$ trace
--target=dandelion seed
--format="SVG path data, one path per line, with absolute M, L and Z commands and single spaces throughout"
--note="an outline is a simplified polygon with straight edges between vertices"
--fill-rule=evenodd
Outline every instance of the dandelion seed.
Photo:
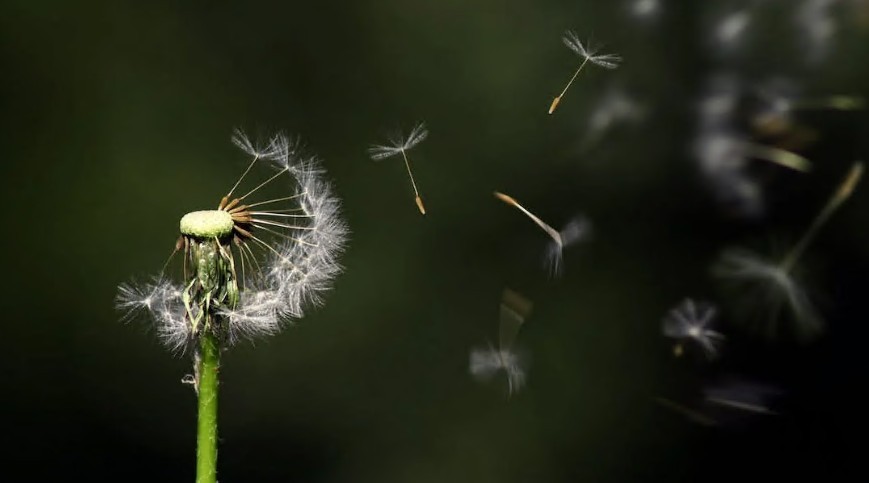
M 637 123 L 645 117 L 645 110 L 626 94 L 622 89 L 615 88 L 608 91 L 597 105 L 591 114 L 588 121 L 588 128 L 581 145 L 588 147 L 593 145 L 603 137 L 610 130 L 619 123 Z
M 809 160 L 795 153 L 778 148 L 749 142 L 743 136 L 731 131 L 717 127 L 704 129 L 694 143 L 694 151 L 702 175 L 718 201 L 741 216 L 756 218 L 762 215 L 764 210 L 763 195 L 760 185 L 745 169 L 750 160 L 763 160 L 791 170 L 803 173 L 811 170 L 812 166 Z
M 780 261 L 770 261 L 750 252 L 742 250 L 728 250 L 723 253 L 720 260 L 713 270 L 714 274 L 723 279 L 743 285 L 745 289 L 750 290 L 749 294 L 759 299 L 759 304 L 769 310 L 769 320 L 768 333 L 773 336 L 778 330 L 777 324 L 782 308 L 788 308 L 795 322 L 798 335 L 808 338 L 819 333 L 823 327 L 823 322 L 802 285 L 795 271 L 797 264 L 805 250 L 831 216 L 850 196 L 861 178 L 863 170 L 863 164 L 859 162 L 854 164 L 846 177 L 800 239 Z
M 659 13 L 661 5 L 659 0 L 632 0 L 632 1 L 629 7 L 630 13 L 635 17 L 639 19 L 648 19 L 657 16 Z
M 598 47 L 591 46 L 587 47 L 581 42 L 576 34 L 573 31 L 567 30 L 562 38 L 563 43 L 583 59 L 579 67 L 559 95 L 554 98 L 547 113 L 552 114 L 571 85 L 585 65 L 589 62 L 606 69 L 616 69 L 623 59 L 617 54 L 598 54 Z
M 545 255 L 546 264 L 552 276 L 559 276 L 563 270 L 563 252 L 564 248 L 590 237 L 592 230 L 591 221 L 580 215 L 569 221 L 561 231 L 556 230 L 526 209 L 513 198 L 497 191 L 493 194 L 502 201 L 518 209 L 533 221 L 550 237 L 551 241 L 546 250 Z
M 699 124 L 704 131 L 718 131 L 731 129 L 734 123 L 740 98 L 743 89 L 740 79 L 732 74 L 718 74 L 710 77 L 707 82 L 706 92 L 698 103 Z
M 665 317 L 662 326 L 662 330 L 665 336 L 678 340 L 674 350 L 676 357 L 681 355 L 687 342 L 691 342 L 700 347 L 708 359 L 715 359 L 718 355 L 719 349 L 724 340 L 724 335 L 710 328 L 717 312 L 716 308 L 708 303 L 697 302 L 687 297 Z
M 372 145 L 368 151 L 372 160 L 379 161 L 400 154 L 404 161 L 415 195 L 415 202 L 421 214 L 425 215 L 426 211 L 421 197 L 414 179 L 406 152 L 427 138 L 429 133 L 423 122 L 418 122 L 410 132 L 407 137 L 403 137 L 399 134 L 394 135 L 389 138 L 390 145 Z
M 671 410 L 685 417 L 691 421 L 706 426 L 715 426 L 719 423 L 714 419 L 697 409 L 693 409 L 667 398 L 661 397 L 657 397 L 653 399 L 658 405 Z
M 516 337 L 533 307 L 532 303 L 519 294 L 506 288 L 503 293 L 500 308 L 499 341 L 497 349 L 490 344 L 486 349 L 475 348 L 471 350 L 469 371 L 477 379 L 486 381 L 492 378 L 498 371 L 504 371 L 507 379 L 508 389 L 508 395 L 512 395 L 524 385 L 525 377 L 524 361 L 513 349 Z
M 752 117 L 752 124 L 755 129 L 769 135 L 781 135 L 793 126 L 795 114 L 799 112 L 827 110 L 840 111 L 852 111 L 865 109 L 865 101 L 861 96 L 837 95 L 810 97 L 798 97 L 793 86 L 780 79 L 776 79 L 761 87 L 756 90 L 759 103 L 758 108 Z
M 750 143 L 741 143 L 739 146 L 747 157 L 768 161 L 783 167 L 804 173 L 811 170 L 811 162 L 806 158 L 795 153 L 776 147 Z
M 701 400 L 689 406 L 663 397 L 657 397 L 653 399 L 658 405 L 671 410 L 700 425 L 731 428 L 738 427 L 753 420 L 758 416 L 773 416 L 779 414 L 771 408 L 784 391 L 769 385 L 750 381 L 739 378 L 729 377 L 703 387 Z
M 863 97 L 850 95 L 833 95 L 813 97 L 798 97 L 792 93 L 783 92 L 783 88 L 774 85 L 769 87 L 762 87 L 757 90 L 758 96 L 764 103 L 767 110 L 782 115 L 788 115 L 796 111 L 819 110 L 827 110 L 848 111 L 865 109 L 866 104 Z
M 784 391 L 769 385 L 750 381 L 734 377 L 729 377 L 703 388 L 704 400 L 709 404 L 732 410 L 761 415 L 776 415 L 779 414 L 771 409 L 773 402 L 781 396 Z
M 803 49 L 807 53 L 805 57 L 809 63 L 816 63 L 822 61 L 827 55 L 830 50 L 833 38 L 838 29 L 838 23 L 834 15 L 833 8 L 838 0 L 804 0 L 795 11 L 794 23 L 799 33 Z
M 722 18 L 715 30 L 715 38 L 723 47 L 728 48 L 737 43 L 747 29 L 751 21 L 751 17 L 748 10 L 741 10 L 732 13 Z

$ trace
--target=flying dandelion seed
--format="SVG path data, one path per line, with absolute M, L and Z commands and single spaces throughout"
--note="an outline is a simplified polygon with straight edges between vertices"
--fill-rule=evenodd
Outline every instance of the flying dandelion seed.
M 717 357 L 722 343 L 725 338 L 722 334 L 710 328 L 717 312 L 716 308 L 708 303 L 698 302 L 686 297 L 677 307 L 673 308 L 663 320 L 662 329 L 665 336 L 676 339 L 677 343 L 674 348 L 674 352 L 677 357 L 683 353 L 685 344 L 690 342 L 697 345 L 709 360 Z
M 194 364 L 192 376 L 187 376 L 181 381 L 192 384 L 198 395 L 197 482 L 216 482 L 218 377 L 221 351 L 241 340 L 276 334 L 287 319 L 302 317 L 307 306 L 319 305 L 334 276 L 341 270 L 337 257 L 343 249 L 348 231 L 340 213 L 339 204 L 314 157 L 302 157 L 300 146 L 282 134 L 276 135 L 265 146 L 257 146 L 238 130 L 232 141 L 253 159 L 235 184 L 217 205 L 217 209 L 189 212 L 180 219 L 180 237 L 173 252 L 183 252 L 183 279 L 177 283 L 161 275 L 147 283 L 127 283 L 119 286 L 116 303 L 127 320 L 140 310 L 149 313 L 163 342 L 176 353 L 192 349 Z M 260 163 L 272 164 L 276 172 L 241 195 L 234 194 L 254 166 Z M 275 180 L 292 181 L 296 190 L 274 197 L 259 198 Z
M 759 87 L 756 91 L 759 104 L 758 108 L 752 117 L 752 125 L 757 130 L 772 135 L 779 135 L 788 131 L 794 123 L 794 118 L 798 112 L 813 111 L 853 111 L 865 109 L 865 101 L 862 97 L 846 95 L 836 95 L 812 97 L 798 97 L 794 92 L 794 87 L 787 85 L 783 85 L 783 80 Z
M 592 231 L 591 221 L 582 215 L 576 217 L 566 224 L 560 232 L 556 230 L 526 209 L 513 198 L 497 191 L 493 194 L 502 201 L 518 209 L 538 225 L 551 239 L 545 253 L 546 264 L 552 276 L 559 276 L 563 271 L 563 252 L 566 247 L 589 238 Z
M 581 143 L 586 149 L 596 144 L 609 131 L 619 123 L 638 123 L 645 117 L 645 109 L 627 95 L 622 89 L 612 87 L 603 97 L 594 109 L 589 117 L 587 133 Z
M 737 215 L 749 218 L 759 218 L 764 212 L 764 196 L 759 182 L 752 177 L 746 168 L 751 160 L 766 161 L 790 170 L 802 173 L 811 171 L 812 165 L 808 159 L 795 153 L 780 148 L 749 142 L 741 135 L 724 129 L 710 128 L 700 133 L 694 142 L 694 153 L 699 164 L 700 172 L 718 202 Z
M 402 137 L 400 133 L 390 136 L 389 141 L 390 145 L 372 145 L 368 151 L 372 160 L 379 161 L 400 154 L 403 159 L 414 190 L 416 204 L 421 214 L 425 215 L 426 211 L 422 199 L 419 194 L 410 166 L 406 152 L 408 151 L 427 138 L 429 133 L 423 122 L 418 122 L 406 137 Z
M 802 97 L 795 94 L 794 88 L 789 86 L 782 80 L 774 80 L 767 85 L 761 86 L 756 89 L 757 96 L 765 105 L 768 110 L 784 115 L 797 111 L 820 110 L 829 110 L 848 111 L 865 109 L 866 104 L 864 98 L 854 95 L 831 95 L 812 97 Z
M 698 409 L 693 409 L 685 405 L 664 397 L 655 397 L 654 402 L 663 407 L 673 411 L 683 416 L 689 420 L 704 426 L 716 426 L 718 422 Z
M 533 308 L 533 304 L 519 294 L 509 289 L 503 291 L 500 309 L 499 340 L 497 349 L 490 344 L 486 349 L 473 349 L 470 354 L 470 373 L 479 380 L 488 381 L 498 372 L 504 370 L 507 379 L 508 389 L 508 395 L 512 395 L 524 385 L 525 377 L 525 371 L 522 360 L 513 348 L 518 333 Z
M 775 335 L 778 331 L 778 322 L 782 308 L 787 308 L 796 324 L 797 334 L 805 338 L 810 338 L 820 333 L 823 327 L 823 321 L 812 303 L 795 270 L 802 255 L 821 228 L 835 211 L 849 198 L 861 178 L 863 170 L 863 164 L 859 162 L 854 164 L 844 180 L 799 240 L 780 261 L 770 261 L 750 252 L 742 250 L 726 250 L 712 272 L 722 279 L 742 285 L 754 299 L 744 301 L 756 303 L 769 311 L 768 335 Z
M 759 415 L 777 415 L 778 413 L 771 409 L 773 402 L 782 396 L 783 391 L 770 385 L 749 381 L 734 377 L 730 377 L 703 388 L 705 403 L 732 410 Z
M 811 171 L 811 161 L 800 155 L 777 147 L 754 143 L 744 140 L 742 136 L 722 131 L 699 137 L 695 151 L 704 168 L 707 172 L 716 173 L 723 169 L 729 170 L 743 168 L 747 161 L 751 159 L 766 161 L 791 170 L 804 173 Z
M 705 130 L 719 130 L 732 128 L 737 112 L 738 105 L 743 89 L 741 80 L 733 74 L 718 74 L 710 77 L 707 81 L 706 91 L 699 101 L 697 107 L 700 127 Z
M 660 12 L 661 6 L 659 0 L 631 0 L 629 7 L 629 11 L 631 15 L 640 20 L 648 20 L 657 16 Z
M 807 158 L 792 152 L 777 147 L 745 142 L 736 145 L 742 151 L 746 157 L 767 161 L 792 170 L 805 173 L 811 171 L 811 163 Z
M 794 23 L 800 36 L 799 40 L 802 44 L 802 50 L 806 52 L 806 58 L 809 63 L 816 63 L 822 61 L 827 55 L 831 49 L 831 45 L 839 26 L 833 10 L 839 0 L 804 0 L 795 11 Z
M 721 18 L 713 30 L 714 40 L 721 49 L 728 50 L 734 49 L 739 43 L 750 25 L 752 18 L 749 11 L 746 9 L 733 12 Z
M 548 110 L 548 114 L 552 114 L 557 107 L 561 100 L 580 72 L 588 62 L 610 70 L 617 68 L 623 59 L 618 54 L 598 54 L 599 47 L 589 45 L 587 48 L 573 31 L 567 30 L 562 38 L 563 44 L 582 58 L 582 62 L 560 94 L 554 98 Z
M 765 161 L 787 169 L 803 173 L 811 171 L 812 163 L 806 158 L 796 153 L 779 147 L 753 142 L 742 132 L 738 106 L 743 94 L 743 88 L 739 80 L 730 75 L 717 75 L 709 79 L 707 90 L 698 104 L 698 132 L 693 144 L 693 152 L 704 180 L 712 191 L 716 201 L 724 206 L 726 210 L 740 217 L 756 219 L 764 214 L 764 195 L 761 184 L 747 169 L 751 161 Z
M 772 408 L 784 392 L 779 389 L 769 385 L 733 377 L 729 377 L 705 386 L 702 391 L 702 398 L 689 406 L 665 397 L 657 397 L 653 400 L 659 405 L 683 416 L 690 421 L 708 427 L 732 428 L 741 426 L 752 421 L 759 416 L 775 416 L 780 414 Z

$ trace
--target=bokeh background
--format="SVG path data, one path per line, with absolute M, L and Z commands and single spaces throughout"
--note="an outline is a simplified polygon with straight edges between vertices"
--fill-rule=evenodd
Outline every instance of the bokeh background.
M 50 481 L 78 477 L 96 481 L 191 481 L 194 475 L 195 395 L 181 380 L 191 362 L 162 348 L 145 319 L 123 324 L 113 305 L 118 283 L 157 272 L 174 245 L 180 215 L 214 205 L 246 165 L 229 141 L 232 128 L 297 134 L 323 159 L 345 208 L 353 236 L 328 303 L 276 337 L 235 347 L 223 357 L 220 409 L 219 481 L 408 482 L 728 481 L 806 476 L 827 480 L 866 475 L 856 441 L 865 438 L 866 341 L 869 189 L 865 184 L 824 229 L 807 254 L 811 285 L 827 324 L 824 335 L 806 344 L 787 337 L 760 340 L 742 329 L 709 268 L 724 247 L 740 245 L 766 252 L 796 240 L 854 160 L 867 155 L 865 112 L 821 110 L 798 114 L 796 121 L 817 136 L 799 151 L 815 163 L 811 174 L 794 173 L 759 161 L 764 199 L 761 216 L 738 216 L 718 203 L 697 165 L 697 112 L 712 78 L 728 75 L 746 89 L 782 76 L 807 96 L 869 96 L 869 6 L 859 1 L 581 1 L 63 2 L 6 0 L 0 8 L 0 196 L 3 200 L 2 433 L 4 481 Z M 530 357 L 527 386 L 508 399 L 502 378 L 481 384 L 468 374 L 469 351 L 497 337 L 499 296 L 507 286 L 535 302 L 516 344 Z M 660 396 L 690 406 L 700 401 L 704 384 L 731 375 L 783 389 L 773 417 L 730 416 L 708 428 L 654 402 Z M 673 357 L 672 343 L 661 336 L 661 318 L 684 297 L 710 300 L 720 305 L 719 329 L 730 337 L 720 361 Z M 581 212 L 594 221 L 594 238 L 565 251 L 565 276 L 551 280 L 540 263 L 547 239 L 530 221 L 492 196 L 493 189 L 511 194 L 556 227 Z M 412 152 L 414 171 L 429 213 L 419 216 L 401 162 L 370 162 L 365 149 L 389 131 L 424 119 L 432 135 Z M 582 73 L 552 117 L 545 110 L 579 61 L 559 40 L 565 28 L 595 39 L 626 59 L 616 71 L 590 68 Z M 614 88 L 628 96 L 638 115 L 591 134 L 595 110 Z M 715 35 L 733 12 L 744 12 L 728 45 Z

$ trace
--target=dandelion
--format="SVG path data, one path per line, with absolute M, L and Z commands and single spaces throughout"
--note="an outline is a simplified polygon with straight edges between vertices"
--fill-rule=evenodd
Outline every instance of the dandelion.
M 729 48 L 736 44 L 744 34 L 748 27 L 751 21 L 750 11 L 746 10 L 739 10 L 723 17 L 717 25 L 714 31 L 715 39 L 718 42 L 725 48 Z
M 636 123 L 642 120 L 645 115 L 645 109 L 632 99 L 621 89 L 613 88 L 601 99 L 589 117 L 587 133 L 581 143 L 587 147 L 596 144 L 611 128 L 620 123 Z
M 421 214 L 425 215 L 426 211 L 416 185 L 410 166 L 406 152 L 427 138 L 429 133 L 423 122 L 418 122 L 406 137 L 403 137 L 399 134 L 392 135 L 389 139 L 390 145 L 372 145 L 368 151 L 372 160 L 377 161 L 382 160 L 400 154 L 403 158 L 415 195 L 415 202 Z
M 782 390 L 769 385 L 733 377 L 729 377 L 704 388 L 704 399 L 706 403 L 733 410 L 762 415 L 778 415 L 771 408 L 773 401 L 781 396 Z
M 663 407 L 671 410 L 685 417 L 689 420 L 704 426 L 716 426 L 718 422 L 700 410 L 691 408 L 683 404 L 664 397 L 655 397 L 654 402 Z
M 763 193 L 760 185 L 745 169 L 750 160 L 762 160 L 801 173 L 809 172 L 812 168 L 811 162 L 805 157 L 784 149 L 750 142 L 741 135 L 725 129 L 715 128 L 706 128 L 697 138 L 694 144 L 694 151 L 701 173 L 718 201 L 739 214 L 751 218 L 759 217 L 763 212 Z
M 629 11 L 631 15 L 641 20 L 649 19 L 657 16 L 660 12 L 661 7 L 660 0 L 631 0 L 629 7 Z
M 571 85 L 585 65 L 589 62 L 607 69 L 616 69 L 623 59 L 618 54 L 598 54 L 598 47 L 591 46 L 587 47 L 581 42 L 576 34 L 573 31 L 567 30 L 562 38 L 563 43 L 583 59 L 580 65 L 560 94 L 554 98 L 547 113 L 552 114 Z
M 728 129 L 734 124 L 739 102 L 743 89 L 741 80 L 733 74 L 718 74 L 710 77 L 707 81 L 706 91 L 698 103 L 699 124 L 703 130 L 715 130 Z
M 839 27 L 833 11 L 838 0 L 805 0 L 795 9 L 794 25 L 801 36 L 802 50 L 806 52 L 806 59 L 811 63 L 821 62 L 827 55 L 830 50 L 833 39 Z
M 676 307 L 670 311 L 663 321 L 662 330 L 665 336 L 676 339 L 678 341 L 674 348 L 674 352 L 677 357 L 681 355 L 687 342 L 693 342 L 700 347 L 708 359 L 714 359 L 718 354 L 720 346 L 724 339 L 722 334 L 709 328 L 716 315 L 717 311 L 715 307 L 707 303 L 697 302 L 687 297 Z
M 784 391 L 769 385 L 733 377 L 729 377 L 704 387 L 699 401 L 693 402 L 691 406 L 663 397 L 657 397 L 653 400 L 659 405 L 675 412 L 695 423 L 709 427 L 733 427 L 748 422 L 758 416 L 776 416 L 778 412 L 772 409 L 773 405 L 781 396 Z
M 799 97 L 791 93 L 783 92 L 784 88 L 773 86 L 757 88 L 758 97 L 765 103 L 767 110 L 783 115 L 788 115 L 796 111 L 819 110 L 851 111 L 864 109 L 866 104 L 862 97 L 853 95 L 830 95 L 814 97 Z
M 695 151 L 703 169 L 708 173 L 718 173 L 722 170 L 742 169 L 747 161 L 751 159 L 766 161 L 791 170 L 804 173 L 811 171 L 811 161 L 801 155 L 777 147 L 754 143 L 745 140 L 737 134 L 725 131 L 710 132 L 698 138 Z
M 828 110 L 835 111 L 852 111 L 865 109 L 865 101 L 861 96 L 845 95 L 834 95 L 811 97 L 799 97 L 793 92 L 794 88 L 781 80 L 776 80 L 757 89 L 758 108 L 752 117 L 752 124 L 755 129 L 767 135 L 777 135 L 782 134 L 792 127 L 795 115 L 800 112 Z
M 742 250 L 728 250 L 724 252 L 719 262 L 714 268 L 715 275 L 726 280 L 742 284 L 751 290 L 750 294 L 761 298 L 760 304 L 769 309 L 769 333 L 774 334 L 777 329 L 777 324 L 782 308 L 788 308 L 793 317 L 800 336 L 811 337 L 820 332 L 823 327 L 823 322 L 795 273 L 797 264 L 803 254 L 820 229 L 830 217 L 850 196 L 861 178 L 863 170 L 863 164 L 859 162 L 854 164 L 846 177 L 800 239 L 780 261 L 771 261 L 750 252 Z
M 526 209 L 513 198 L 497 191 L 493 194 L 502 201 L 518 209 L 533 221 L 552 239 L 546 249 L 546 264 L 552 276 L 559 276 L 563 270 L 563 252 L 564 248 L 590 237 L 592 230 L 591 221 L 580 215 L 569 221 L 561 231 L 556 230 Z
M 499 343 L 497 349 L 490 344 L 487 349 L 472 349 L 470 356 L 470 373 L 475 377 L 481 380 L 489 380 L 497 372 L 503 370 L 506 374 L 508 386 L 508 396 L 512 394 L 523 386 L 525 379 L 525 371 L 522 360 L 513 349 L 514 343 L 520 329 L 526 319 L 530 314 L 533 307 L 532 303 L 519 294 L 506 288 L 503 293 L 500 308 Z
M 220 352 L 239 341 L 277 333 L 288 318 L 301 318 L 308 306 L 319 305 L 334 276 L 341 270 L 337 257 L 343 249 L 348 231 L 340 212 L 339 203 L 315 158 L 302 156 L 300 144 L 280 133 L 261 146 L 237 130 L 232 141 L 252 159 L 246 170 L 217 205 L 217 209 L 189 212 L 180 219 L 180 233 L 174 252 L 183 252 L 183 280 L 175 282 L 162 275 L 146 283 L 131 282 L 119 286 L 116 305 L 129 318 L 139 311 L 147 312 L 154 321 L 158 335 L 171 350 L 178 352 L 192 351 L 194 363 L 193 375 L 184 379 L 192 384 L 199 397 L 197 481 L 214 482 L 216 478 L 217 390 Z M 270 164 L 276 171 L 243 194 L 235 194 L 254 166 L 262 163 Z M 261 196 L 277 180 L 294 182 L 295 192 L 271 197 Z

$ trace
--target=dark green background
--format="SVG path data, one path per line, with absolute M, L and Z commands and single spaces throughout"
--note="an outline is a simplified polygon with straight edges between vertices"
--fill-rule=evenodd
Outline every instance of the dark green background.
M 0 196 L 3 200 L 2 423 L 2 480 L 24 481 L 78 478 L 115 481 L 193 481 L 195 397 L 181 381 L 191 362 L 169 355 L 142 321 L 122 324 L 112 304 L 118 283 L 157 272 L 174 245 L 180 215 L 214 205 L 243 169 L 244 159 L 228 142 L 233 127 L 298 134 L 322 158 L 342 199 L 353 235 L 341 274 L 325 305 L 274 338 L 233 348 L 223 359 L 220 411 L 219 481 L 392 482 L 730 481 L 735 478 L 807 475 L 826 479 L 856 469 L 857 450 L 846 438 L 864 436 L 866 375 L 867 185 L 838 213 L 808 253 L 830 331 L 812 345 L 754 342 L 728 325 L 729 351 L 717 366 L 672 357 L 670 344 L 660 336 L 660 318 L 684 296 L 720 300 L 708 267 L 723 246 L 795 240 L 853 160 L 866 154 L 864 113 L 817 113 L 804 121 L 822 134 L 809 153 L 818 169 L 806 176 L 778 172 L 768 218 L 753 224 L 723 216 L 704 189 L 690 155 L 696 100 L 709 74 L 729 70 L 752 82 L 778 73 L 797 79 L 809 94 L 869 94 L 866 25 L 844 14 L 834 53 L 822 64 L 808 65 L 790 26 L 791 2 L 764 2 L 741 55 L 725 59 L 710 50 L 706 34 L 718 2 L 669 2 L 657 23 L 633 22 L 620 1 L 407 1 L 355 2 L 4 2 L 0 10 Z M 702 428 L 651 402 L 653 397 L 691 398 L 705 378 L 732 372 L 773 381 L 789 390 L 783 415 L 736 427 Z M 531 358 L 527 388 L 508 401 L 503 383 L 479 384 L 468 375 L 468 351 L 496 335 L 500 293 L 508 286 L 533 299 L 535 308 L 518 341 Z M 567 251 L 565 277 L 550 281 L 539 263 L 546 239 L 527 219 L 491 196 L 494 189 L 509 193 L 556 226 L 580 211 L 595 220 L 595 240 Z M 589 111 L 612 82 L 625 86 L 649 109 L 643 124 L 610 133 L 594 150 L 579 150 Z M 428 216 L 418 215 L 401 162 L 372 163 L 364 150 L 390 129 L 425 119 L 432 135 L 411 153 Z M 553 117 L 544 111 L 577 62 L 559 39 L 567 28 L 600 40 L 626 60 L 617 71 L 584 71 Z

